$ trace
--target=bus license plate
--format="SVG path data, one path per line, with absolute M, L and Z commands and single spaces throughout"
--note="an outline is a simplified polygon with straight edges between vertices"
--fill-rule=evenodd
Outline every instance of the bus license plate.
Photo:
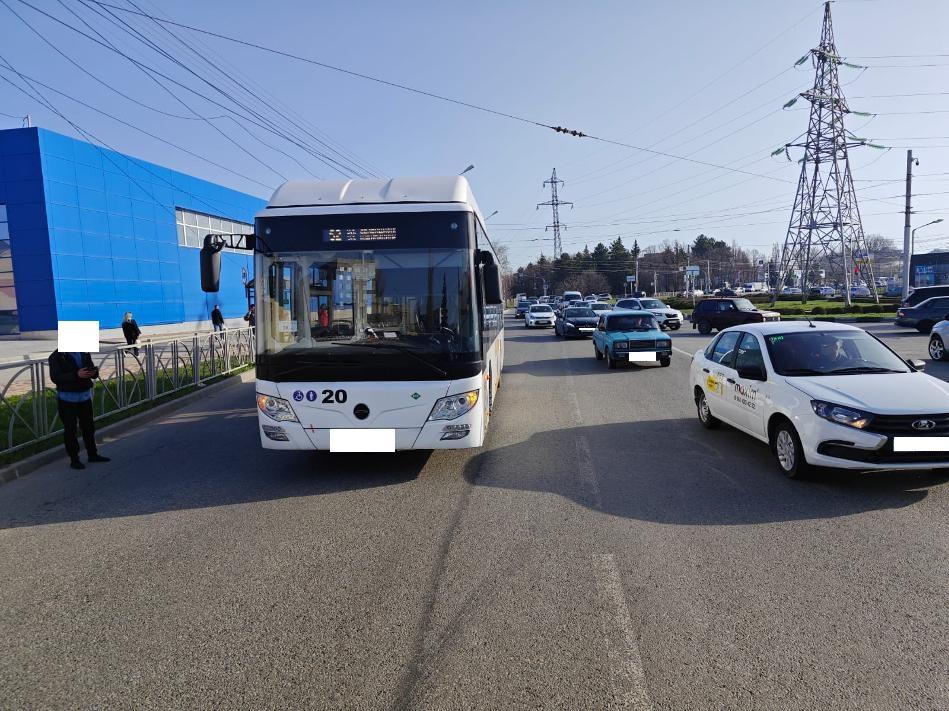
M 949 452 L 949 437 L 894 437 L 893 452 Z
M 630 352 L 628 355 L 630 362 L 656 362 L 656 352 L 650 352 L 646 351 L 644 352 Z
M 362 453 L 395 452 L 395 429 L 330 429 L 330 452 L 335 453 Z

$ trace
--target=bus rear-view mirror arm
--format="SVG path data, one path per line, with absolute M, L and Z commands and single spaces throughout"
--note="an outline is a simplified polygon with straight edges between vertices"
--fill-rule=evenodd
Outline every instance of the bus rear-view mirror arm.
M 254 253 L 260 245 L 270 252 L 269 246 L 255 234 L 216 234 L 210 233 L 205 235 L 203 245 L 200 251 L 200 269 L 202 290 L 206 292 L 218 292 L 220 284 L 221 258 L 221 251 L 226 248 Z

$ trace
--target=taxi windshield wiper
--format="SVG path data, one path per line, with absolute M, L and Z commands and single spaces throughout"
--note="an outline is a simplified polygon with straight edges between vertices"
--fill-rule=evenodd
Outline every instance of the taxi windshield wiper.
M 826 375 L 827 371 L 820 371 L 808 368 L 788 368 L 781 371 L 781 375 Z
M 904 373 L 905 371 L 884 367 L 866 366 L 853 366 L 855 367 L 850 367 L 835 369 L 827 372 L 827 374 L 848 374 L 871 373 Z
M 334 345 L 370 348 L 377 349 L 386 349 L 403 352 L 437 372 L 444 377 L 448 377 L 448 373 L 413 351 L 412 347 L 399 344 L 385 342 L 363 341 L 333 341 Z

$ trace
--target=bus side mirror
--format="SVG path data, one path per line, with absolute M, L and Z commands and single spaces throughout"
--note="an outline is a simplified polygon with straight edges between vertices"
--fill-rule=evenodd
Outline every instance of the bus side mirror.
M 497 264 L 492 262 L 483 265 L 482 273 L 483 277 L 485 303 L 489 305 L 498 305 L 503 303 L 503 299 L 501 286 L 500 271 Z
M 200 252 L 200 263 L 201 287 L 204 292 L 218 292 L 220 284 L 221 262 L 221 250 L 208 246 L 203 246 Z

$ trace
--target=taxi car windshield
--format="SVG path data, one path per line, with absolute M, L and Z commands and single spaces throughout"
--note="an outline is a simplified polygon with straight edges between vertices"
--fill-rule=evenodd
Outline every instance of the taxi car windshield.
M 655 321 L 652 317 L 642 316 L 618 316 L 609 319 L 606 325 L 606 330 L 610 332 L 635 331 L 643 331 L 655 328 Z
M 566 318 L 577 317 L 595 318 L 596 315 L 592 309 L 586 308 L 573 307 L 565 309 L 564 315 Z
M 733 299 L 733 302 L 737 308 L 741 311 L 756 311 L 757 309 L 751 301 L 743 298 Z
M 901 359 L 876 339 L 862 331 L 828 331 L 810 331 L 767 335 L 765 339 L 768 351 L 776 373 L 788 376 L 843 375 L 877 373 L 906 373 L 910 370 Z

